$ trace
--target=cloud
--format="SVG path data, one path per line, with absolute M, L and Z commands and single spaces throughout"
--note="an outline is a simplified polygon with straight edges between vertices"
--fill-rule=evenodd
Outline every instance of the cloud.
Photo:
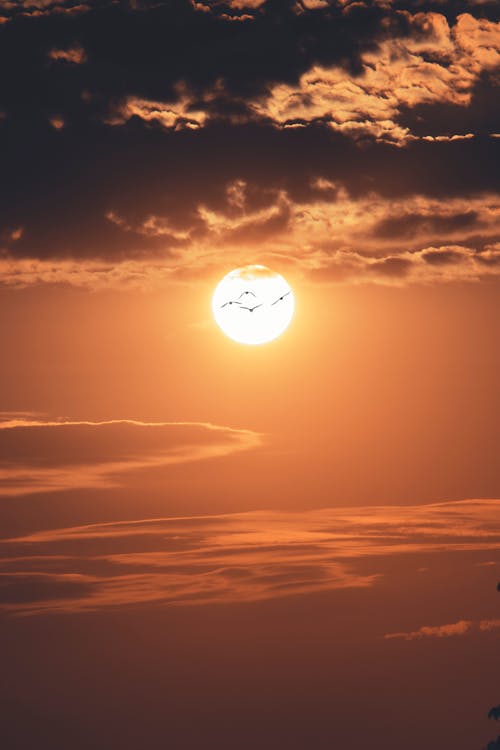
M 412 14 L 403 12 L 408 24 L 408 36 L 382 41 L 376 50 L 363 53 L 361 60 L 362 73 L 354 76 L 342 67 L 325 67 L 317 64 L 301 75 L 298 84 L 279 83 L 272 86 L 267 94 L 251 104 L 257 115 L 267 118 L 278 127 L 305 126 L 319 120 L 333 129 L 357 139 L 369 137 L 402 146 L 416 136 L 397 122 L 404 108 L 414 108 L 420 105 L 447 103 L 465 107 L 470 104 L 474 86 L 482 72 L 493 70 L 500 65 L 500 25 L 485 19 L 477 19 L 468 13 L 460 15 L 453 26 L 449 25 L 445 16 L 434 12 Z M 450 140 L 471 136 L 471 134 L 440 136 Z
M 190 0 L 192 6 L 195 11 L 215 15 L 219 18 L 226 21 L 246 21 L 255 19 L 255 12 L 262 8 L 265 4 L 267 0 Z
M 222 456 L 256 447 L 260 444 L 260 437 L 254 432 L 218 426 L 208 423 L 148 423 L 130 420 L 111 420 L 102 422 L 70 421 L 44 421 L 23 416 L 0 420 L 0 497 L 59 491 L 78 488 L 101 488 L 119 486 L 127 472 L 150 469 Z
M 131 225 L 123 217 L 112 211 L 106 212 L 106 219 L 124 231 L 134 233 L 143 237 L 164 239 L 166 238 L 170 241 L 177 241 L 182 242 L 188 240 L 190 236 L 190 229 L 178 229 L 171 225 L 167 218 L 150 215 L 135 225 Z
M 51 60 L 55 62 L 64 62 L 78 65 L 86 62 L 87 58 L 86 52 L 82 46 L 78 44 L 76 44 L 64 49 L 60 49 L 54 48 L 48 51 L 48 55 Z
M 496 72 L 498 27 L 490 7 L 468 8 L 464 2 L 448 4 L 441 14 L 426 10 L 429 4 L 388 3 L 302 2 L 300 14 L 295 3 L 154 1 L 88 3 L 89 13 L 66 15 L 78 5 L 68 2 L 1 3 L 0 8 L 13 21 L 0 30 L 0 64 L 12 72 L 0 85 L 0 131 L 10 146 L 3 159 L 0 187 L 4 196 L 0 220 L 1 284 L 14 288 L 40 283 L 67 283 L 87 288 L 167 283 L 210 275 L 222 246 L 227 263 L 241 259 L 282 264 L 315 279 L 401 283 L 422 279 L 452 279 L 453 273 L 431 272 L 418 257 L 394 257 L 433 248 L 462 247 L 473 259 L 456 266 L 457 278 L 480 279 L 494 274 L 495 259 L 484 256 L 484 274 L 476 272 L 473 252 L 489 252 L 498 238 L 491 203 L 498 184 L 492 165 L 499 141 L 489 137 L 498 122 Z M 49 14 L 16 21 L 19 12 Z M 335 185 L 332 190 L 312 186 L 314 182 Z
M 481 632 L 486 632 L 500 628 L 500 620 L 483 620 L 475 622 L 468 620 L 461 620 L 454 623 L 435 626 L 422 626 L 418 630 L 409 632 L 391 633 L 385 635 L 386 639 L 418 640 L 424 638 L 447 638 Z
M 53 15 L 58 16 L 62 16 L 66 15 L 73 16 L 90 11 L 96 4 L 96 0 L 89 0 L 89 2 L 83 3 L 76 0 L 15 0 L 0 0 L 0 12 L 5 14 L 3 17 L 4 22 L 19 17 L 25 17 L 35 19 Z
M 226 184 L 223 202 L 195 204 L 183 222 L 173 215 L 149 214 L 129 217 L 114 210 L 106 213 L 104 219 L 131 246 L 141 247 L 145 241 L 150 249 L 139 257 L 120 261 L 100 259 L 77 262 L 71 259 L 41 260 L 10 256 L 0 257 L 1 284 L 6 287 L 19 288 L 39 284 L 68 284 L 85 288 L 129 287 L 149 288 L 208 276 L 220 268 L 220 250 L 224 250 L 226 260 L 235 266 L 244 265 L 259 246 L 257 262 L 292 269 L 297 277 L 313 283 L 361 283 L 394 284 L 478 281 L 500 275 L 500 201 L 495 193 L 442 198 L 416 194 L 389 199 L 375 192 L 362 196 L 352 196 L 342 184 L 317 176 L 310 181 L 306 195 L 299 200 L 284 189 L 263 189 L 240 178 Z M 14 243 L 22 241 L 23 234 Z
M 492 620 L 483 620 L 479 622 L 479 627 L 480 631 L 486 632 L 500 628 L 500 619 L 494 619 Z
M 496 246 L 488 247 L 479 252 L 472 248 L 460 246 L 427 247 L 419 251 L 408 252 L 376 258 L 364 256 L 351 252 L 334 252 L 323 265 L 310 270 L 310 275 L 313 280 L 328 283 L 336 282 L 353 283 L 368 283 L 372 282 L 399 286 L 410 283 L 448 283 L 461 281 L 475 282 L 500 276 L 500 248 Z
M 340 59 L 336 65 L 327 67 L 317 63 L 302 73 L 296 83 L 267 81 L 257 97 L 239 96 L 228 89 L 226 79 L 222 76 L 200 90 L 197 97 L 186 81 L 178 80 L 172 84 L 172 101 L 152 100 L 135 96 L 125 97 L 104 120 L 109 125 L 122 125 L 135 117 L 146 123 L 155 122 L 167 129 L 202 128 L 211 117 L 235 123 L 231 107 L 237 100 L 241 108 L 235 122 L 240 124 L 257 119 L 269 122 L 280 128 L 299 128 L 318 123 L 356 141 L 369 139 L 401 146 L 418 139 L 436 142 L 466 140 L 474 137 L 474 133 L 433 133 L 418 135 L 400 121 L 407 110 L 430 105 L 453 105 L 464 108 L 470 106 L 475 87 L 481 76 L 500 67 L 500 25 L 486 19 L 478 19 L 467 13 L 458 16 L 451 27 L 446 17 L 440 13 L 398 11 L 400 23 L 406 26 L 406 33 L 383 39 L 374 47 L 360 54 L 359 69 L 355 74 Z M 228 16 L 231 20 L 243 20 L 249 16 Z M 244 8 L 233 3 L 232 8 Z
M 473 283 L 500 277 L 500 250 L 498 243 L 478 251 L 474 248 L 455 245 L 436 247 L 431 246 L 418 251 L 372 257 L 351 251 L 331 251 L 303 258 L 270 249 L 267 253 L 261 251 L 258 260 L 292 273 L 297 283 L 330 284 L 376 284 L 386 286 L 464 282 Z M 41 285 L 61 285 L 98 291 L 108 289 L 137 289 L 145 291 L 174 284 L 186 284 L 216 272 L 220 267 L 213 259 L 211 248 L 201 247 L 197 256 L 196 250 L 189 264 L 180 262 L 142 261 L 65 261 L 0 259 L 1 285 L 5 288 L 20 289 Z M 243 249 L 232 253 L 232 264 L 236 266 L 244 264 L 248 257 Z
M 156 123 L 166 129 L 176 130 L 187 129 L 195 130 L 204 126 L 208 117 L 207 113 L 196 104 L 193 96 L 188 93 L 180 83 L 176 87 L 178 97 L 172 102 L 160 102 L 132 96 L 127 97 L 119 104 L 115 106 L 113 111 L 104 119 L 106 123 L 113 126 L 122 125 L 134 117 L 148 123 Z
M 52 127 L 56 130 L 62 130 L 65 126 L 66 124 L 64 118 L 56 115 L 49 118 L 49 121 Z
M 160 518 L 92 524 L 40 531 L 24 536 L 4 540 L 0 545 L 0 567 L 12 599 L 1 607 L 6 612 L 28 614 L 91 610 L 140 604 L 197 605 L 261 600 L 322 591 L 375 586 L 381 575 L 384 559 L 419 555 L 469 553 L 497 550 L 499 545 L 500 500 L 473 500 L 420 506 L 335 508 L 293 512 L 261 511 L 218 515 Z M 426 627 L 412 633 L 388 634 L 390 638 L 446 637 L 475 630 L 482 633 L 499 626 L 499 621 L 485 619 L 474 625 L 468 619 L 451 625 Z M 11 570 L 22 573 L 20 594 L 15 594 L 16 579 Z
M 385 635 L 385 639 L 397 639 L 412 640 L 431 637 L 432 638 L 446 638 L 456 636 L 464 635 L 470 632 L 473 627 L 472 621 L 462 620 L 455 623 L 438 626 L 423 626 L 416 631 L 404 633 L 393 633 Z

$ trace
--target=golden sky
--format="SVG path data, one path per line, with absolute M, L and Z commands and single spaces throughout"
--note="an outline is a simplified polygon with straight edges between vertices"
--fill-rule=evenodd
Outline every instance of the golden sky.
M 366 746 L 395 750 L 464 750 L 483 745 L 496 734 L 485 714 L 499 698 L 496 662 L 500 534 L 500 205 L 498 187 L 500 32 L 496 3 L 472 1 L 338 0 L 119 0 L 0 0 L 0 126 L 0 501 L 0 635 L 7 648 L 2 664 L 3 750 L 171 749 L 182 750 L 358 750 Z M 289 328 L 272 343 L 248 347 L 226 338 L 213 319 L 211 300 L 216 285 L 230 270 L 261 263 L 283 276 L 294 291 L 295 313 Z

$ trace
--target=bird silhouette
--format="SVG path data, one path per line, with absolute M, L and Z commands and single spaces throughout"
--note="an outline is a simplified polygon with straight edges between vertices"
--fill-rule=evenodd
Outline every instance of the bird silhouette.
M 285 293 L 272 303 L 271 302 L 271 306 L 272 306 L 283 300 L 286 296 L 290 294 L 290 291 L 285 292 Z
M 229 301 L 221 305 L 221 309 L 227 306 L 228 305 L 233 305 L 235 304 L 240 306 L 240 303 L 237 301 Z
M 246 295 L 251 295 L 254 297 L 256 297 L 256 295 L 253 291 L 249 290 L 245 290 L 247 291 L 243 291 L 239 296 L 238 299 L 242 299 L 240 298 Z
M 262 306 L 262 303 L 260 303 L 252 307 L 248 307 L 241 305 L 240 306 L 241 309 L 247 310 L 252 313 L 253 313 L 254 310 Z

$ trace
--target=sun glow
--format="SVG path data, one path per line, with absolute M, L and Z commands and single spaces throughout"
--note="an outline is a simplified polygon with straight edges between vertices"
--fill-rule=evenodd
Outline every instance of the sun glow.
M 212 309 L 216 323 L 227 336 L 238 343 L 253 345 L 266 343 L 275 339 L 283 333 L 289 325 L 294 314 L 295 302 L 292 289 L 283 277 L 262 265 L 249 265 L 232 271 L 223 278 L 216 288 L 212 300 Z

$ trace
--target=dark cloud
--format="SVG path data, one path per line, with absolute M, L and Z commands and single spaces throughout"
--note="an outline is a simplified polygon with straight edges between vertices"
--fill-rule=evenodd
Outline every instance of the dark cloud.
M 166 133 L 156 129 L 145 131 L 137 122 L 115 130 L 98 124 L 88 138 L 75 131 L 71 121 L 59 132 L 43 121 L 35 138 L 28 137 L 21 151 L 11 150 L 5 155 L 0 220 L 6 240 L 4 246 L 16 257 L 117 257 L 166 256 L 187 242 L 175 236 L 178 230 L 201 229 L 196 206 L 205 203 L 218 210 L 225 206 L 227 185 L 242 177 L 266 190 L 287 187 L 292 198 L 304 200 L 314 195 L 309 183 L 317 176 L 344 183 L 354 197 L 376 190 L 389 197 L 422 193 L 434 196 L 455 196 L 495 189 L 497 178 L 490 166 L 500 142 L 473 142 L 441 144 L 419 143 L 400 151 L 384 145 L 361 150 L 340 136 L 334 136 L 318 127 L 311 133 L 304 131 L 277 132 L 267 127 L 248 126 L 236 128 L 214 126 L 197 132 L 187 131 Z M 138 234 L 106 218 L 111 212 L 124 218 L 129 227 L 140 225 L 152 215 L 164 217 L 175 231 L 170 235 Z M 19 137 L 10 125 L 4 124 L 4 136 Z M 22 235 L 14 239 L 10 234 L 22 226 Z
M 173 86 L 181 79 L 198 91 L 223 78 L 226 90 L 233 95 L 257 93 L 270 81 L 293 81 L 319 59 L 326 64 L 343 63 L 356 69 L 360 51 L 374 45 L 373 37 L 380 33 L 384 12 L 376 8 L 361 7 L 346 15 L 340 8 L 325 17 L 296 18 L 288 2 L 267 2 L 265 10 L 252 24 L 221 23 L 215 12 L 200 13 L 186 0 L 170 0 L 165 2 L 143 3 L 134 7 L 127 3 L 96 3 L 91 12 L 75 18 L 65 15 L 6 24 L 3 30 L 2 58 L 16 64 L 19 80 L 22 76 L 32 92 L 36 83 L 42 84 L 38 100 L 56 93 L 57 82 L 67 84 L 67 80 L 47 75 L 43 67 L 37 72 L 34 66 L 52 48 L 64 48 L 77 42 L 86 50 L 88 60 L 84 70 L 73 77 L 75 85 L 84 83 L 101 96 L 108 98 L 129 94 L 160 100 L 175 92 Z M 25 98 L 13 82 L 3 84 L 3 90 L 14 104 Z
M 417 12 L 400 3 L 287 2 L 283 0 L 214 2 L 136 2 L 54 3 L 44 0 L 15 4 L 4 1 L 0 7 L 6 21 L 0 27 L 0 65 L 11 73 L 0 81 L 0 136 L 6 144 L 0 177 L 0 250 L 11 263 L 26 258 L 126 261 L 161 260 L 181 268 L 183 258 L 192 258 L 213 236 L 199 208 L 226 215 L 253 212 L 249 221 L 234 221 L 217 240 L 228 253 L 242 244 L 255 245 L 291 233 L 292 204 L 311 203 L 318 197 L 317 178 L 345 188 L 354 201 L 375 191 L 386 198 L 421 195 L 443 199 L 497 191 L 498 175 L 491 169 L 500 141 L 490 137 L 497 113 L 493 14 L 491 4 L 419 4 Z M 423 214 L 414 211 L 383 217 L 372 230 L 380 245 L 371 252 L 391 258 L 398 252 L 386 242 L 402 238 L 405 250 L 456 243 L 481 249 L 494 239 L 480 215 L 464 206 L 452 216 Z M 228 204 L 228 188 L 239 181 L 246 183 L 246 207 Z M 380 273 L 402 275 L 407 261 L 381 261 Z M 336 203 L 335 192 L 320 191 L 322 200 Z M 288 201 L 276 201 L 285 191 Z M 398 71 L 395 81 L 386 76 Z

